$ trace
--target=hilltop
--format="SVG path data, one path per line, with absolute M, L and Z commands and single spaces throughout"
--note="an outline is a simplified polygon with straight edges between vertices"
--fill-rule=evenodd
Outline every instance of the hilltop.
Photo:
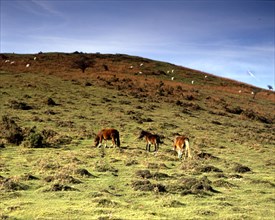
M 247 84 L 232 80 L 215 76 L 210 74 L 184 67 L 164 62 L 157 61 L 135 56 L 131 56 L 123 54 L 99 54 L 101 53 L 89 54 L 76 52 L 72 53 L 44 53 L 40 52 L 39 54 L 29 54 L 25 55 L 13 54 L 1 54 L 1 62 L 0 71 L 15 73 L 37 73 L 57 76 L 67 80 L 74 80 L 84 84 L 98 86 L 117 90 L 125 92 L 136 97 L 141 97 L 154 100 L 160 100 L 168 102 L 180 103 L 182 100 L 193 101 L 203 101 L 207 109 L 211 105 L 217 104 L 214 109 L 225 109 L 239 107 L 244 110 L 247 109 L 255 111 L 255 113 L 273 120 L 275 94 L 273 91 L 261 89 Z M 75 67 L 76 62 L 84 58 L 92 62 L 92 66 L 86 68 L 84 74 L 80 68 Z M 263 104 L 264 100 L 268 101 Z
M 270 219 L 274 216 L 274 159 L 275 131 L 274 92 L 257 88 L 253 86 L 172 64 L 133 56 L 118 54 L 85 54 L 76 52 L 72 54 L 60 53 L 16 54 L 1 54 L 0 65 L 0 165 L 0 218 L 7 219 L 141 219 Z M 113 127 L 119 130 L 121 138 L 121 148 L 95 148 L 93 139 L 98 131 L 105 127 Z M 180 133 L 189 136 L 193 156 L 193 160 L 179 160 L 176 153 L 172 150 L 172 139 Z M 142 129 L 158 134 L 162 137 L 163 141 L 158 152 L 145 152 L 145 141 L 137 139 Z M 90 64 L 84 72 L 76 65 L 81 60 Z

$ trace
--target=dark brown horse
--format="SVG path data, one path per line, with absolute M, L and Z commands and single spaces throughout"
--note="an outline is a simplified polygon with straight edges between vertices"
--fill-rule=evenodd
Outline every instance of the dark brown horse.
M 105 148 L 107 145 L 107 140 L 112 140 L 112 148 L 115 144 L 115 146 L 120 147 L 120 142 L 119 133 L 116 129 L 110 128 L 106 128 L 108 129 L 103 129 L 100 131 L 98 133 L 95 139 L 95 146 L 97 147 L 101 147 L 102 141 L 105 140 Z
M 146 151 L 148 150 L 150 153 L 150 148 L 151 144 L 155 146 L 155 151 L 158 151 L 159 145 L 162 143 L 159 135 L 153 134 L 152 134 L 149 132 L 142 130 L 139 136 L 139 139 L 145 138 L 146 142 Z
M 178 153 L 178 158 L 181 159 L 183 154 L 183 151 L 185 151 L 184 160 L 188 154 L 188 158 L 192 158 L 190 147 L 189 139 L 187 137 L 183 136 L 178 136 L 176 137 L 175 137 L 173 146 L 174 150 Z

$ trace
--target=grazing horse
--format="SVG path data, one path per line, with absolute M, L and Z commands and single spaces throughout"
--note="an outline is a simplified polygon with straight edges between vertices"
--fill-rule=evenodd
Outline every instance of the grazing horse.
M 159 147 L 159 144 L 162 143 L 160 139 L 160 136 L 155 134 L 152 134 L 149 132 L 142 130 L 140 134 L 139 139 L 143 139 L 141 138 L 145 137 L 146 143 L 146 151 L 148 150 L 150 153 L 150 147 L 152 143 L 155 147 L 155 151 L 157 151 Z
M 116 129 L 110 128 L 106 129 L 102 129 L 101 131 L 99 131 L 95 139 L 95 146 L 97 147 L 101 147 L 102 141 L 105 140 L 105 148 L 107 145 L 107 140 L 112 140 L 112 148 L 115 144 L 115 146 L 120 147 L 120 144 L 119 133 Z
M 188 153 L 188 158 L 192 158 L 191 152 L 190 149 L 189 139 L 187 137 L 183 136 L 179 136 L 175 137 L 173 146 L 174 150 L 178 153 L 178 158 L 181 159 L 183 154 L 183 151 L 185 151 L 185 154 L 184 159 L 185 159 Z

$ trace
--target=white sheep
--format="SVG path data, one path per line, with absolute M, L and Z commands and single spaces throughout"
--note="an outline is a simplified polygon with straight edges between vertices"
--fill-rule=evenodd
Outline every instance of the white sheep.
M 5 64 L 6 63 L 10 62 L 10 60 L 5 60 Z
M 35 60 L 38 58 L 34 57 L 34 61 Z
M 171 77 L 172 82 L 174 79 L 174 77 Z
M 28 68 L 30 65 L 31 64 L 26 64 L 26 68 Z
M 140 66 L 143 66 L 145 64 L 141 63 Z
M 130 69 L 133 69 L 133 66 L 130 66 Z
M 191 83 L 194 84 L 194 80 L 192 80 Z
M 174 69 L 172 69 L 171 72 L 172 74 L 174 71 Z
M 15 61 L 11 61 L 10 63 L 11 65 L 15 63 Z

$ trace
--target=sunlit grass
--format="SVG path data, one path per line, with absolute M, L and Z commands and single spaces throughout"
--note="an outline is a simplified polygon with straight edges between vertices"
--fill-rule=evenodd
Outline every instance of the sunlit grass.
M 201 97 L 191 101 L 182 100 L 193 105 L 177 105 L 173 102 L 134 97 L 121 91 L 95 85 L 85 86 L 82 81 L 77 82 L 48 75 L 26 73 L 22 74 L 0 74 L 0 89 L 1 97 L 0 116 L 7 115 L 15 120 L 20 127 L 29 128 L 36 126 L 38 131 L 45 129 L 53 130 L 60 135 L 72 137 L 72 141 L 67 144 L 57 144 L 57 146 L 41 148 L 27 148 L 22 145 L 16 146 L 5 144 L 5 148 L 0 149 L 0 176 L 11 179 L 16 183 L 26 186 L 26 190 L 15 190 L 11 188 L 0 188 L 0 218 L 16 219 L 272 219 L 274 215 L 274 154 L 272 126 L 253 120 L 242 119 L 232 114 L 226 113 L 218 98 L 212 103 Z M 94 148 L 93 140 L 95 133 L 103 127 L 115 127 L 120 131 L 122 148 Z M 190 137 L 191 145 L 195 159 L 191 161 L 179 161 L 172 151 L 172 140 L 175 134 L 186 134 Z M 182 190 L 174 187 L 181 184 L 184 178 L 192 178 L 199 179 L 207 177 L 212 187 L 219 192 L 191 193 L 183 194 Z M 149 170 L 151 174 L 159 173 L 168 174 L 166 178 L 148 178 L 151 184 L 163 184 L 167 192 L 160 192 L 155 188 L 149 191 L 134 190 L 133 185 L 136 181 L 146 181 L 135 173 L 140 170 Z M 164 136 L 164 144 L 160 146 L 159 152 L 145 152 L 145 142 L 137 139 L 140 128 L 146 129 Z M 19 100 L 33 106 L 31 110 L 12 109 L 9 104 L 11 100 Z M 252 171 L 245 173 L 237 173 L 234 169 L 237 163 L 249 167 Z M 201 171 L 208 166 L 213 166 L 223 172 Z M 84 169 L 91 173 L 91 177 L 78 174 L 77 169 Z M 51 98 L 59 105 L 53 106 L 47 105 L 47 98 Z M 71 188 L 59 191 L 56 184 Z M 201 152 L 208 153 L 209 157 L 198 157 Z M 32 175 L 38 179 L 26 179 L 26 175 Z M 234 99 L 231 97 L 225 97 L 226 102 Z M 202 92 L 204 97 L 212 94 L 208 91 L 206 95 Z M 263 102 L 270 106 L 270 102 L 261 100 Z M 209 113 L 210 111 L 220 112 L 218 114 Z M 201 109 L 197 108 L 194 104 L 200 105 Z

